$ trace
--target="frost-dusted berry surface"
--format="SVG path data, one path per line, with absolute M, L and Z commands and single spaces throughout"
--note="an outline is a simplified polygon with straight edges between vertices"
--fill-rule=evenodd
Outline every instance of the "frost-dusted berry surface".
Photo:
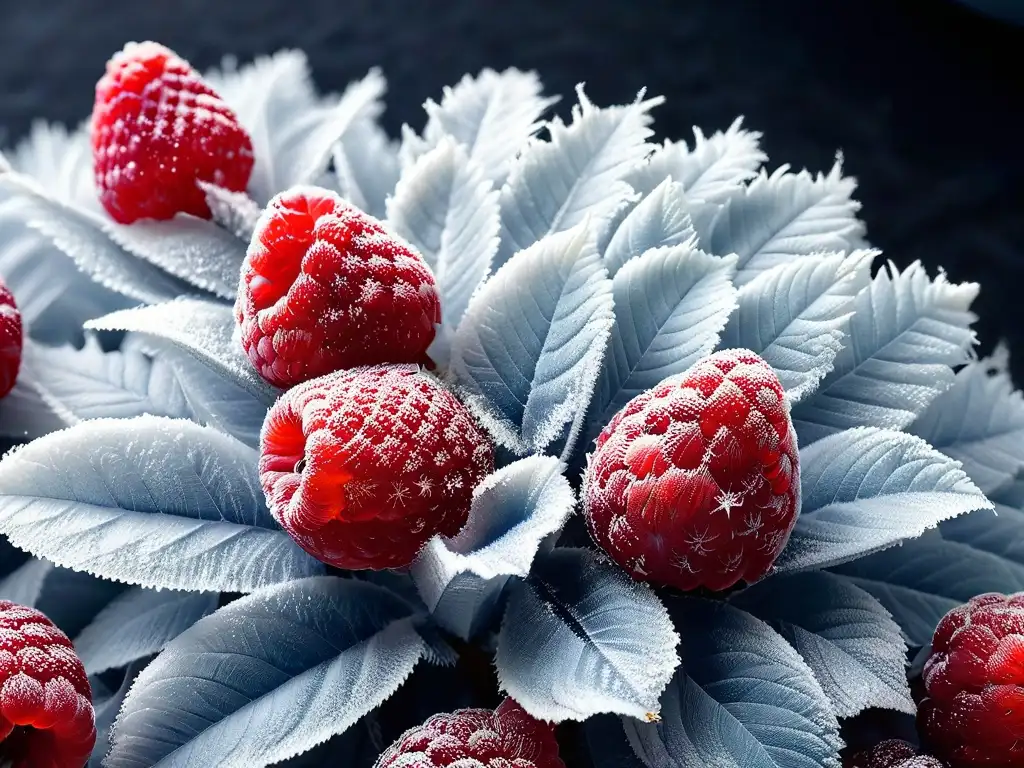
M 23 349 L 23 330 L 22 319 L 13 295 L 4 282 L 0 279 L 0 397 L 7 395 L 15 385 L 20 368 Z
M 108 62 L 104 76 L 97 83 L 91 130 L 95 179 L 102 204 L 114 220 L 127 224 L 143 218 L 163 220 L 182 212 L 209 219 L 211 213 L 197 181 L 205 181 L 236 192 L 246 189 L 254 162 L 253 143 L 233 112 L 188 63 L 164 46 L 153 42 L 129 43 Z
M 722 591 L 742 580 L 753 582 L 766 574 L 787 542 L 799 509 L 799 463 L 796 441 L 781 386 L 773 370 L 757 354 L 744 350 L 726 350 L 705 358 L 680 377 L 666 381 L 632 399 L 600 434 L 588 467 L 584 490 L 586 519 L 593 537 L 616 561 L 638 579 L 689 590 L 700 586 Z
M 380 222 L 352 206 L 330 190 L 298 186 L 275 197 L 260 217 L 243 265 L 235 311 L 244 349 L 260 375 L 270 383 L 283 388 L 339 369 L 383 363 L 423 363 L 441 317 L 440 299 L 432 273 L 420 255 L 384 229 Z
M 931 654 L 925 665 L 923 676 L 927 697 L 921 702 L 918 714 L 919 730 L 930 748 L 954 768 L 977 766 L 1008 768 L 1024 765 L 1024 592 L 1015 595 L 983 594 L 950 611 L 938 625 L 934 635 Z
M 512 699 L 507 699 L 495 710 L 469 709 L 433 716 L 423 724 L 406 732 L 382 754 L 374 768 L 565 768 L 560 756 L 552 725 L 534 720 Z
M 431 375 L 413 365 L 369 367 L 342 371 L 301 384 L 285 393 L 269 412 L 261 434 L 260 478 L 274 516 L 303 548 L 324 562 L 346 569 L 384 569 L 409 565 L 428 539 L 437 534 L 452 536 L 466 523 L 474 488 L 494 467 L 494 447 L 465 407 Z
M 893 739 L 882 742 L 844 762 L 844 768 L 946 768 L 945 764 L 936 758 L 925 755 L 920 755 L 914 746 L 905 741 Z
M 0 764 L 11 764 L 16 768 L 81 768 L 90 754 L 96 738 L 90 684 L 70 640 L 39 611 L 0 599 Z

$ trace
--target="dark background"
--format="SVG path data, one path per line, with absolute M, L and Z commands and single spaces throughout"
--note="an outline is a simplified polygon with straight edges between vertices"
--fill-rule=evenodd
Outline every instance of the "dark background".
M 844 150 L 847 172 L 860 180 L 859 194 L 872 243 L 901 266 L 920 258 L 932 271 L 943 265 L 953 279 L 981 281 L 979 333 L 987 350 L 999 337 L 1009 340 L 1019 381 L 1024 381 L 1024 81 L 1024 31 L 976 15 L 946 0 L 455 0 L 45 0 L 0 0 L 0 122 L 7 144 L 23 136 L 35 116 L 77 124 L 91 109 L 93 86 L 109 56 L 129 39 L 154 39 L 167 44 L 202 70 L 231 52 L 243 60 L 284 47 L 304 48 L 321 89 L 337 90 L 378 64 L 390 80 L 385 125 L 395 134 L 402 122 L 422 127 L 422 101 L 482 66 L 536 68 L 551 92 L 564 94 L 563 111 L 577 82 L 586 80 L 590 97 L 599 104 L 630 101 L 641 86 L 669 100 L 656 111 L 658 138 L 687 138 L 693 124 L 709 131 L 726 127 L 736 115 L 745 115 L 747 127 L 762 131 L 770 162 L 827 171 L 838 148 Z

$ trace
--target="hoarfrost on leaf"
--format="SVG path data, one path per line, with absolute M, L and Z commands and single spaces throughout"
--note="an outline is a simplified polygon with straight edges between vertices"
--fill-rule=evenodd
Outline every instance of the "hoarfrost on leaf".
M 356 119 L 333 148 L 333 165 L 337 190 L 351 204 L 381 220 L 386 216 L 386 200 L 394 191 L 399 178 L 400 170 L 397 147 L 375 121 L 368 118 Z
M 272 518 L 257 480 L 257 451 L 225 435 L 188 421 L 141 415 L 132 419 L 99 419 L 56 432 L 8 453 L 0 463 L 0 530 L 17 546 L 67 568 L 146 587 L 208 591 L 252 591 L 259 587 L 321 572 L 323 566 L 301 551 Z
M 613 318 L 612 285 L 596 251 L 594 237 L 587 221 L 573 229 L 547 237 L 509 261 L 475 294 L 454 340 L 450 369 L 469 406 L 500 443 L 519 455 L 542 452 L 559 440 L 563 458 L 570 453 L 578 436 L 602 361 Z
M 862 426 L 904 429 L 939 395 L 955 381 L 952 367 L 969 362 L 975 336 L 970 326 L 976 317 L 968 309 L 978 293 L 977 283 L 951 284 L 942 272 L 932 281 L 917 261 L 901 274 L 894 265 L 879 272 L 853 303 L 855 312 L 847 327 L 848 337 L 815 394 L 794 406 L 792 416 L 802 447 L 841 430 Z
M 205 181 L 196 181 L 204 192 L 207 204 L 211 212 L 212 220 L 244 243 L 243 248 L 248 245 L 262 210 L 259 205 L 245 193 L 228 190 Z M 237 284 L 231 289 L 237 292 Z
M 501 688 L 536 718 L 552 721 L 581 720 L 602 713 L 614 713 L 642 719 L 659 713 L 658 699 L 679 663 L 678 637 L 662 604 L 648 586 L 632 580 L 625 572 L 589 550 L 559 548 L 537 559 L 532 574 L 512 591 L 500 631 L 496 661 Z
M 527 578 L 537 553 L 545 539 L 559 531 L 574 507 L 576 497 L 562 472 L 562 464 L 553 457 L 534 456 L 519 460 L 490 475 L 475 490 L 468 521 L 459 534 L 451 539 L 436 537 L 429 542 L 411 569 L 419 591 L 435 620 L 447 630 L 467 641 L 489 623 L 511 578 Z
M 917 437 L 889 430 L 863 426 L 831 436 L 800 450 L 802 510 L 788 544 L 775 564 L 780 572 L 830 567 L 891 547 L 902 540 L 915 538 L 943 521 L 974 510 L 992 509 L 992 504 L 956 463 Z
M 605 265 L 613 277 L 624 264 L 651 249 L 679 245 L 696 239 L 687 208 L 682 184 L 667 178 L 633 208 L 616 228 L 603 252 Z

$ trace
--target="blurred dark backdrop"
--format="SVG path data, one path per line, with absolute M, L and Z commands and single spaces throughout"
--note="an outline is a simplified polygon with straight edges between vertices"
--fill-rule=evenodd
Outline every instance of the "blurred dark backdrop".
M 89 113 L 94 83 L 109 55 L 130 39 L 159 39 L 202 70 L 229 52 L 243 59 L 288 46 L 306 50 L 320 88 L 334 90 L 378 64 L 390 80 L 386 126 L 395 133 L 403 121 L 422 127 L 421 102 L 468 71 L 512 65 L 539 70 L 549 91 L 571 97 L 574 84 L 583 80 L 596 103 L 629 101 L 642 86 L 669 99 L 656 113 L 659 137 L 685 138 L 694 124 L 708 131 L 726 127 L 737 114 L 745 115 L 747 126 L 761 131 L 772 163 L 827 171 L 838 148 L 845 153 L 847 172 L 858 178 L 870 240 L 901 266 L 920 258 L 933 270 L 943 265 L 953 279 L 982 282 L 979 331 L 987 349 L 1000 337 L 1009 340 L 1019 381 L 1024 381 L 1024 122 L 1024 31 L 983 18 L 948 0 L 770 0 L 354 0 L 49 0 L 43 3 L 0 0 L 0 122 L 7 144 L 23 135 L 35 116 L 75 123 Z

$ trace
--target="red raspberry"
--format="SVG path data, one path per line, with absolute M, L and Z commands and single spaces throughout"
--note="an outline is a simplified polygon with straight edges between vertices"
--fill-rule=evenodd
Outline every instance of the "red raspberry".
M 895 739 L 882 742 L 873 748 L 855 756 L 850 760 L 844 762 L 844 768 L 947 768 L 944 764 L 934 757 L 919 755 L 917 750 L 910 744 L 904 741 Z
M 269 411 L 262 430 L 260 468 L 261 483 L 274 516 L 302 548 L 325 563 L 344 569 L 388 569 L 409 565 L 426 542 L 435 535 L 454 536 L 466 523 L 475 486 L 495 468 L 493 446 L 463 405 L 432 376 L 411 365 L 369 367 L 340 371 L 304 383 L 286 392 Z
M 552 725 L 535 720 L 512 699 L 506 699 L 496 710 L 468 709 L 432 716 L 425 723 L 406 732 L 380 756 L 374 768 L 516 768 L 564 768 Z
M 919 705 L 918 728 L 928 747 L 955 768 L 974 766 L 1005 768 L 1024 766 L 1024 592 L 1013 595 L 983 594 L 949 612 L 940 622 L 934 634 L 931 653 L 925 665 L 923 675 L 926 697 Z
M 272 199 L 257 225 L 243 265 L 235 312 L 245 350 L 261 377 L 282 389 L 340 369 L 384 363 L 423 363 L 441 317 L 439 296 L 432 273 L 418 253 L 384 229 L 381 223 L 326 189 L 299 186 L 282 193 Z
M 585 515 L 593 538 L 624 568 L 638 579 L 688 590 L 702 587 L 724 591 L 742 579 L 750 583 L 766 575 L 786 544 L 798 513 L 800 498 L 797 443 L 781 384 L 771 367 L 758 356 L 747 350 L 725 350 L 703 359 L 682 376 L 673 377 L 634 398 L 616 414 L 597 439 L 595 452 L 589 457 L 584 486 Z
M 204 193 L 195 182 L 204 180 L 233 191 L 245 191 L 254 163 L 252 142 L 232 110 L 185 60 L 157 42 L 129 43 L 107 63 L 105 75 L 98 81 L 92 119 L 92 143 L 95 177 L 102 204 L 113 219 L 126 225 L 142 218 L 171 219 L 180 211 L 207 219 L 211 216 Z
M 4 397 L 14 388 L 20 367 L 23 348 L 23 332 L 22 319 L 13 295 L 1 279 L 0 281 L 0 398 Z
M 82 768 L 91 754 L 96 738 L 91 689 L 83 665 L 75 653 L 71 641 L 40 612 L 6 601 L 0 601 L 0 764 L 21 768 Z

